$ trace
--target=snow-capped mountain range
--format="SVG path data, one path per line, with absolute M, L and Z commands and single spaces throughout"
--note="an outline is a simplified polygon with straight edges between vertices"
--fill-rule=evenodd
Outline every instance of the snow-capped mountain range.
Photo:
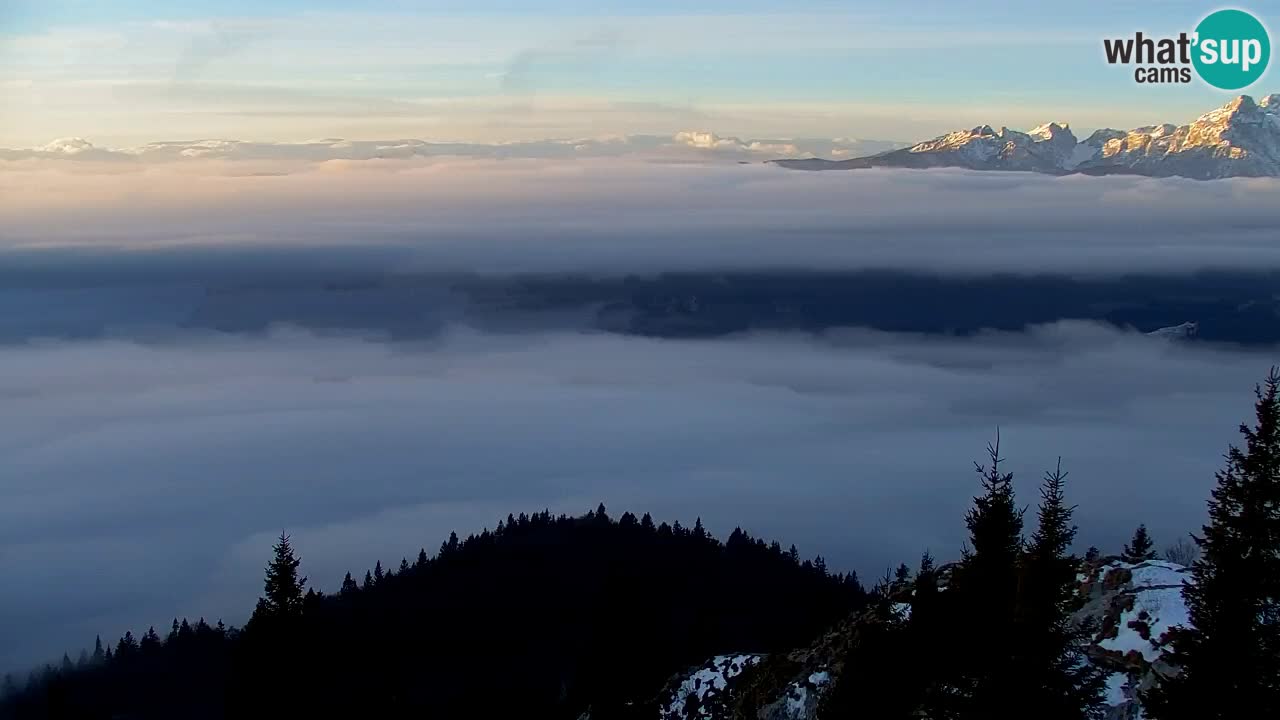
M 813 170 L 889 167 L 918 168 L 957 167 L 978 170 L 1028 171 L 1055 174 L 1131 174 L 1156 177 L 1178 176 L 1204 180 L 1234 177 L 1280 177 L 1280 94 L 1271 94 L 1257 101 L 1245 94 L 1185 125 L 1161 124 L 1127 130 L 1100 129 L 1080 141 L 1066 123 L 1049 122 L 1026 133 L 1002 127 L 998 131 L 987 125 L 956 131 L 901 149 L 849 160 L 796 159 L 772 161 L 786 168 Z

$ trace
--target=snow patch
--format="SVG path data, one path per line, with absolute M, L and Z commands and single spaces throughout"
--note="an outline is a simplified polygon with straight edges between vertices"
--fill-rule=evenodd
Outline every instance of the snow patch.
M 1130 584 L 1133 592 L 1133 603 L 1131 608 L 1121 613 L 1116 637 L 1103 639 L 1099 644 L 1100 648 L 1125 654 L 1137 651 L 1148 662 L 1154 662 L 1164 653 L 1164 637 L 1173 627 L 1190 625 L 1190 619 L 1182 591 L 1188 577 L 1187 571 L 1177 564 L 1160 561 L 1150 561 L 1134 565 L 1118 563 L 1107 569 L 1107 573 L 1119 569 L 1128 569 L 1131 574 Z
M 1121 672 L 1118 672 L 1107 675 L 1105 689 L 1105 703 L 1109 706 L 1114 707 L 1125 703 L 1129 700 L 1124 691 L 1125 687 L 1129 681 L 1128 674 Z
M 675 690 L 668 704 L 661 709 L 660 717 L 664 720 L 685 720 L 693 718 L 711 717 L 702 707 L 702 702 L 713 692 L 723 691 L 731 680 L 759 661 L 765 656 L 752 654 L 740 654 L 738 655 L 720 655 L 715 657 L 708 663 L 690 674 Z M 696 698 L 695 706 L 699 709 L 693 714 L 688 714 L 690 698 Z

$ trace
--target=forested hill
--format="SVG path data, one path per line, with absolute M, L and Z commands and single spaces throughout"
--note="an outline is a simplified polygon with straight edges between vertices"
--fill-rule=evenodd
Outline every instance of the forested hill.
M 727 648 L 767 653 L 801 645 L 866 602 L 856 578 L 829 574 L 821 558 L 811 561 L 735 530 L 723 543 L 705 532 L 700 523 L 691 529 L 625 514 L 611 519 L 603 505 L 581 517 L 520 514 L 463 541 L 451 536 L 433 557 L 425 553 L 347 579 L 336 594 L 301 593 L 305 578 L 296 577 L 298 605 L 264 600 L 244 629 L 230 629 L 184 620 L 110 643 L 80 660 L 35 673 L 29 689 L 19 692 L 15 682 L 0 714 L 6 717 L 183 718 L 254 717 L 268 709 L 284 712 L 275 717 L 574 717 L 590 708 L 599 717 L 630 715 L 653 717 L 655 693 L 671 675 Z M 288 566 L 294 550 L 282 539 L 286 557 L 277 556 L 268 578 L 267 597 L 289 597 Z

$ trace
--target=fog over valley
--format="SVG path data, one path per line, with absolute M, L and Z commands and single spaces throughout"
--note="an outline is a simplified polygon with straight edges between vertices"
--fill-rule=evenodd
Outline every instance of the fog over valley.
M 943 170 L 805 174 L 757 165 L 588 160 L 438 158 L 335 160 L 297 164 L 251 159 L 126 165 L 36 158 L 11 160 L 0 187 L 0 574 L 24 578 L 24 592 L 0 594 L 0 669 L 14 669 L 182 615 L 239 624 L 261 589 L 262 554 L 282 528 L 292 535 L 313 586 L 332 592 L 345 574 L 435 548 L 453 529 L 465 535 L 520 511 L 582 512 L 597 505 L 704 525 L 723 538 L 737 525 L 869 578 L 926 550 L 952 560 L 966 537 L 962 517 L 978 488 L 971 464 L 998 432 L 1023 505 L 1061 454 L 1083 546 L 1117 549 L 1140 521 L 1164 544 L 1201 525 L 1211 477 L 1280 341 L 1276 181 L 1055 177 Z M 1199 323 L 1197 336 L 1180 341 L 1145 334 L 1190 320 Z

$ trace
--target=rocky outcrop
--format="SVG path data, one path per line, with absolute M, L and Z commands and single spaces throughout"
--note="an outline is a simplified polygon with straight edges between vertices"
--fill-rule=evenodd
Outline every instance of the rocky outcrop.
M 1178 564 L 1155 560 L 1132 564 L 1111 556 L 1084 564 L 1078 577 L 1078 606 L 1071 620 L 1089 633 L 1090 642 L 1085 651 L 1093 664 L 1107 671 L 1107 720 L 1137 720 L 1142 717 L 1140 694 L 1163 678 L 1179 671 L 1167 661 L 1171 628 L 1189 623 L 1181 588 L 1192 579 L 1188 569 Z M 720 656 L 673 678 L 660 695 L 660 720 L 726 719 L 741 720 L 814 720 L 822 693 L 839 678 L 847 652 L 859 642 L 859 634 L 871 624 L 885 621 L 870 611 L 844 620 L 810 645 L 784 654 Z M 894 611 L 903 619 L 910 617 L 910 589 L 905 585 L 893 589 Z M 939 567 L 940 588 L 944 591 L 954 565 Z
M 1108 670 L 1108 704 L 1112 707 L 1107 720 L 1129 720 L 1140 717 L 1140 693 L 1151 688 L 1161 677 L 1176 674 L 1177 670 L 1164 658 L 1169 648 L 1169 631 L 1176 626 L 1190 624 L 1182 594 L 1183 585 L 1192 581 L 1189 571 L 1181 565 L 1155 560 L 1130 565 L 1113 558 L 1083 568 L 1079 590 L 1081 605 L 1073 617 L 1076 623 L 1091 630 L 1092 642 L 1088 649 L 1089 658 L 1098 666 Z

